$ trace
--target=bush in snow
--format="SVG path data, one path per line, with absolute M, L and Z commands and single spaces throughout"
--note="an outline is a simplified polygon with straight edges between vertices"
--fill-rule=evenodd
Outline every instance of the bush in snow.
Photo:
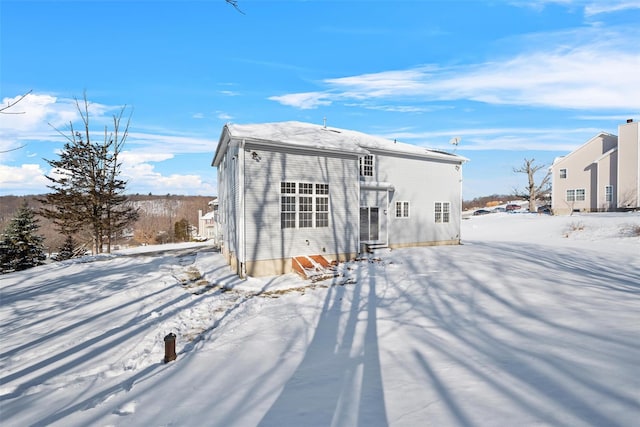
M 44 237 L 36 233 L 39 227 L 34 211 L 30 208 L 25 201 L 18 210 L 15 216 L 10 222 L 0 237 L 0 272 L 5 273 L 23 270 L 42 264 L 46 257 L 45 254 L 43 244 Z

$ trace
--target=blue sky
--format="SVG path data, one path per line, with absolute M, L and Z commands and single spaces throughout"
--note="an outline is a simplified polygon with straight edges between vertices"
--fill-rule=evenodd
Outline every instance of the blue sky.
M 543 165 L 585 143 L 600 131 L 617 134 L 617 126 L 630 118 L 640 120 L 640 0 L 609 0 L 375 1 L 301 1 L 237 0 L 243 15 L 221 0 L 58 1 L 2 0 L 0 7 L 0 98 L 5 105 L 31 89 L 31 94 L 10 110 L 16 114 L 0 114 L 0 189 L 0 195 L 46 193 L 46 174 L 51 173 L 44 159 L 55 159 L 65 140 L 57 133 L 80 124 L 73 100 L 86 94 L 92 105 L 92 129 L 100 131 L 125 104 L 132 113 L 130 134 L 122 160 L 129 193 L 217 195 L 216 171 L 210 165 L 223 124 L 298 120 L 355 130 L 430 148 L 452 150 L 451 138 L 462 138 L 456 152 L 471 160 L 464 166 L 463 199 L 508 192 L 525 185 L 525 176 L 512 171 L 528 157 Z

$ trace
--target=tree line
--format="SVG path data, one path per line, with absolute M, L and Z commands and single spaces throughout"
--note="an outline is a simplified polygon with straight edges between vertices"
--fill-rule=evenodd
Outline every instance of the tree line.
M 111 252 L 115 239 L 133 235 L 134 225 L 141 221 L 140 243 L 160 243 L 189 240 L 191 223 L 178 212 L 179 203 L 170 203 L 169 223 L 160 224 L 165 221 L 162 215 L 145 215 L 144 219 L 155 218 L 160 222 L 153 222 L 147 228 L 141 218 L 141 207 L 126 194 L 127 181 L 121 178 L 121 165 L 120 156 L 128 135 L 131 115 L 125 116 L 126 106 L 113 116 L 112 127 L 105 126 L 99 133 L 100 137 L 96 139 L 90 125 L 89 103 L 85 95 L 82 101 L 76 99 L 76 106 L 83 124 L 77 130 L 71 122 L 68 133 L 59 132 L 66 140 L 56 159 L 44 159 L 51 167 L 50 175 L 46 175 L 50 192 L 32 199 L 38 209 L 31 208 L 24 197 L 21 204 L 0 235 L 0 269 L 2 273 L 20 270 L 42 264 L 47 256 L 43 237 L 39 232 L 41 218 L 53 227 L 62 238 L 56 249 L 58 259 L 67 259 L 89 250 L 93 253 Z M 201 210 L 207 211 L 206 202 L 211 199 L 202 197 Z M 198 210 L 189 214 L 195 224 Z M 0 212 L 0 218 L 7 213 Z

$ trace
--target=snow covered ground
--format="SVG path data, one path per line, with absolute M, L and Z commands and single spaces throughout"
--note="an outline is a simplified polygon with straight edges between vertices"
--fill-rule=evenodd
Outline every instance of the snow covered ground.
M 206 244 L 151 247 L 112 255 L 52 264 L 0 277 L 0 415 L 3 426 L 53 425 L 66 426 L 563 426 L 633 426 L 640 420 L 640 221 L 639 213 L 577 215 L 566 217 L 498 213 L 463 220 L 463 245 L 383 251 L 368 259 L 340 265 L 341 277 L 313 284 L 292 275 L 242 281 L 230 273 L 219 254 Z M 177 360 L 164 364 L 164 337 L 171 332 L 177 334 Z

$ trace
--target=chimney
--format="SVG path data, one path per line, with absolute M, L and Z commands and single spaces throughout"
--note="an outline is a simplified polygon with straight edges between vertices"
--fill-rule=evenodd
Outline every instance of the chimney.
M 633 123 L 633 119 L 628 119 L 627 118 L 626 123 Z

